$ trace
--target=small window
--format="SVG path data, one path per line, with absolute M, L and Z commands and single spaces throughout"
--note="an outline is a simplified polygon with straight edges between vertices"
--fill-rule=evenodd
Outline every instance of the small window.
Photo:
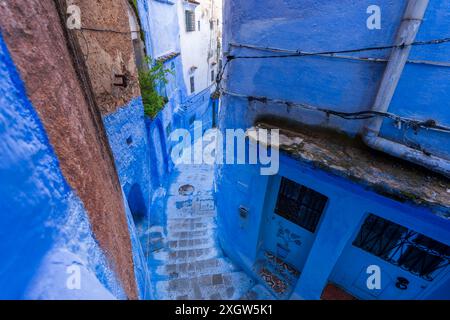
M 199 32 L 201 28 L 199 27 L 201 27 L 200 20 L 198 22 L 198 30 Z
M 190 117 L 189 122 L 190 125 L 193 125 L 196 119 L 195 115 L 194 115 Z
M 194 76 L 191 76 L 190 79 L 190 89 L 191 93 L 194 93 L 195 91 L 195 81 Z
M 213 30 L 214 28 L 214 20 L 210 20 L 210 30 Z
M 279 190 L 275 213 L 309 231 L 313 233 L 317 230 L 316 229 L 329 198 L 313 190 L 288 179 L 283 177 L 281 183 L 280 189 Z
M 186 10 L 185 13 L 185 19 L 186 27 L 186 31 L 189 32 L 195 31 L 195 12 L 190 10 Z
M 211 70 L 211 82 L 214 82 L 215 80 L 215 71 L 213 70 Z
M 353 245 L 378 257 L 426 280 L 432 281 L 439 272 L 450 264 L 450 247 L 407 228 L 371 214 L 366 219 L 353 243 Z
M 133 142 L 132 136 L 129 136 L 126 140 L 127 145 L 131 145 Z

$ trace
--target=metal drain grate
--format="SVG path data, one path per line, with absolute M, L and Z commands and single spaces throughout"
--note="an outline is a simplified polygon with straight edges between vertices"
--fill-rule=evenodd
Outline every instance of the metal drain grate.
M 188 184 L 180 186 L 179 190 L 179 194 L 181 195 L 188 196 L 193 194 L 195 190 L 195 189 L 192 185 Z

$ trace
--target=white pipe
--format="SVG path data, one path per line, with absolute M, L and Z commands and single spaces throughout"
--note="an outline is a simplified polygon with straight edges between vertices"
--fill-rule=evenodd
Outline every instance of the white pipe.
M 391 102 L 411 50 L 411 44 L 415 39 L 428 6 L 429 0 L 409 0 L 402 22 L 397 35 L 395 45 L 402 46 L 393 48 L 376 97 L 372 110 L 380 112 L 387 112 Z M 376 149 L 423 166 L 440 173 L 450 178 L 450 161 L 426 154 L 419 150 L 414 149 L 402 144 L 379 137 L 379 133 L 384 119 L 380 117 L 375 117 L 367 121 L 364 129 L 363 140 L 369 146 Z
M 425 167 L 431 170 L 439 173 L 450 178 L 450 161 L 431 155 L 425 155 L 422 151 L 414 149 L 399 143 L 392 141 L 376 136 L 365 136 L 364 141 L 367 145 L 374 149 L 384 152 L 396 157 L 401 158 Z
M 393 48 L 380 85 L 372 110 L 382 112 L 387 112 L 401 76 L 405 65 L 407 61 L 412 47 L 410 44 L 414 42 L 416 36 L 428 5 L 429 0 L 409 0 L 406 10 L 395 41 L 394 45 L 398 46 L 405 45 L 404 47 L 395 47 Z M 366 131 L 372 131 L 378 135 L 383 121 L 383 118 L 375 117 L 367 122 L 366 127 Z

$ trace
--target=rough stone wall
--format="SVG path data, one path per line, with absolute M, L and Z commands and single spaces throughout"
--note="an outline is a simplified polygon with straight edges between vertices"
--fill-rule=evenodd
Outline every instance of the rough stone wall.
M 82 30 L 73 30 L 76 34 L 80 46 L 83 51 L 97 102 L 103 115 L 113 112 L 118 108 L 127 104 L 134 98 L 140 95 L 139 85 L 130 30 L 126 0 L 99 0 L 95 1 L 85 0 L 68 0 L 67 3 L 79 6 L 81 11 L 81 20 Z M 117 79 L 114 75 L 123 75 L 127 77 L 128 84 L 126 88 L 119 86 L 114 86 L 114 83 L 121 83 L 121 79 Z
M 100 245 L 105 252 L 118 276 L 129 299 L 137 298 L 130 241 L 121 190 L 113 160 L 101 119 L 87 102 L 71 58 L 56 7 L 52 0 L 0 0 L 0 27 L 13 59 L 26 85 L 27 93 L 42 121 L 46 131 L 59 159 L 62 171 L 66 179 L 82 200 L 88 212 L 93 231 Z M 125 56 L 123 60 L 130 64 L 129 57 Z M 83 1 L 89 3 L 99 4 L 99 1 Z M 111 7 L 115 8 L 119 1 L 114 1 Z M 100 104 L 107 110 L 108 102 Z M 116 103 L 110 105 L 121 105 L 120 98 Z M 121 95 L 121 99 L 128 100 L 125 95 Z M 103 17 L 105 24 L 109 18 Z M 101 1 L 110 4 L 112 1 Z M 94 73 L 93 81 L 97 81 Z

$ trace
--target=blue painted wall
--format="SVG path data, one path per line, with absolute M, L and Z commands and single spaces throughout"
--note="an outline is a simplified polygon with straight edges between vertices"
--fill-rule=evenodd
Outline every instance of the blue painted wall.
M 450 67 L 431 66 L 416 64 L 407 64 L 405 68 L 397 89 L 388 111 L 401 116 L 423 120 L 434 119 L 446 126 L 450 126 Z M 445 133 L 432 131 L 425 132 L 421 131 L 416 135 L 411 129 L 404 133 L 396 128 L 386 121 L 381 131 L 381 135 L 398 142 L 408 141 L 419 144 L 425 149 L 442 157 L 450 158 L 450 135 Z M 450 37 L 450 0 L 430 1 L 424 20 L 416 37 L 417 41 L 424 41 L 432 39 L 446 38 Z M 449 63 L 450 51 L 450 43 L 445 43 L 437 45 L 413 47 L 410 56 L 411 60 L 423 60 Z
M 133 200 L 129 204 L 133 214 L 137 216 L 147 216 L 150 203 L 151 181 L 149 145 L 144 119 L 144 111 L 141 97 L 132 100 L 127 105 L 120 108 L 115 112 L 103 117 L 104 124 L 113 153 L 121 184 L 127 200 Z
M 62 176 L 58 161 L 36 112 L 27 98 L 24 86 L 14 66 L 2 37 L 0 35 L 0 194 L 0 271 L 0 299 L 102 299 L 125 298 L 124 292 L 118 283 L 92 233 L 86 212 L 81 202 Z M 80 267 L 81 275 L 81 290 L 69 290 L 66 286 L 68 275 L 66 268 L 74 264 Z
M 149 285 L 149 276 L 145 259 L 140 243 L 137 236 L 135 223 L 150 217 L 150 210 L 152 190 L 152 181 L 156 179 L 152 174 L 152 166 L 156 165 L 151 160 L 150 148 L 145 121 L 142 99 L 140 97 L 132 100 L 127 105 L 120 108 L 115 112 L 103 117 L 103 120 L 109 141 L 113 154 L 120 181 L 124 195 L 124 202 L 127 214 L 127 218 L 133 253 L 135 275 L 139 290 L 139 298 L 144 299 L 152 298 L 148 290 Z
M 170 158 L 172 147 L 177 143 L 170 140 L 170 135 L 174 130 L 182 128 L 190 130 L 193 135 L 193 121 L 202 121 L 205 129 L 212 127 L 212 107 L 213 103 L 210 98 L 211 88 L 206 89 L 192 96 L 188 96 L 183 76 L 183 68 L 181 55 L 164 62 L 164 67 L 172 71 L 167 76 L 168 82 L 159 93 L 165 93 L 168 99 L 167 103 L 154 119 L 146 118 L 147 137 L 149 142 L 152 183 L 154 189 L 163 186 L 165 174 L 173 169 L 173 164 Z M 162 1 L 137 0 L 141 26 L 144 32 L 147 55 L 155 59 L 169 53 L 180 52 L 179 25 L 177 6 L 175 1 Z M 156 221 L 162 221 L 160 216 Z
M 399 203 L 375 194 L 353 183 L 308 167 L 283 156 L 281 160 L 279 177 L 261 177 L 258 166 L 221 165 L 216 170 L 217 189 L 216 198 L 219 213 L 219 233 L 224 250 L 246 270 L 255 275 L 255 264 L 263 250 L 276 250 L 277 234 L 271 226 L 273 218 L 285 228 L 302 235 L 301 228 L 272 214 L 280 176 L 285 176 L 327 196 L 329 203 L 312 242 L 306 241 L 311 249 L 299 260 L 295 247 L 285 259 L 302 271 L 292 298 L 319 299 L 325 285 L 331 280 L 359 298 L 374 299 L 379 297 L 357 288 L 363 268 L 371 264 L 382 265 L 384 283 L 388 289 L 378 298 L 448 298 L 450 287 L 448 267 L 433 283 L 425 283 L 420 279 L 355 248 L 351 244 L 367 214 L 371 212 L 449 245 L 450 241 L 450 222 L 436 216 L 426 209 Z M 224 3 L 224 49 L 233 55 L 260 55 L 269 54 L 259 51 L 232 47 L 229 43 L 237 43 L 294 50 L 313 51 L 339 50 L 392 44 L 405 8 L 406 1 L 342 1 L 338 3 L 322 0 L 297 0 L 249 1 L 229 0 Z M 229 63 L 223 84 L 226 90 L 249 96 L 260 96 L 310 104 L 320 107 L 347 112 L 369 110 L 373 103 L 386 63 L 357 61 L 318 57 L 234 60 Z M 450 76 L 448 68 L 407 64 L 389 112 L 424 120 L 432 117 L 448 127 L 450 123 L 448 108 Z M 360 133 L 364 122 L 342 120 L 303 110 L 223 95 L 218 120 L 221 130 L 236 128 L 250 128 L 260 116 L 273 116 L 342 131 L 352 136 Z M 448 1 L 431 1 L 426 17 L 418 36 L 418 41 L 448 37 Z M 417 136 L 408 130 L 407 139 L 419 142 L 433 152 L 444 157 L 450 157 L 449 135 L 420 130 Z M 411 59 L 447 61 L 450 44 L 417 48 L 412 49 Z M 382 12 L 382 30 L 370 30 L 366 29 L 367 7 L 373 4 L 381 5 Z M 411 290 L 405 293 L 395 291 L 391 281 L 402 274 L 411 281 Z M 386 121 L 383 126 L 381 135 L 398 141 L 402 139 L 399 131 Z M 360 57 L 389 58 L 389 50 L 354 54 Z M 249 208 L 248 218 L 244 219 L 239 215 L 239 206 Z
M 127 221 L 130 238 L 131 243 L 133 252 L 134 271 L 138 290 L 138 296 L 140 300 L 153 300 L 154 298 L 152 293 L 150 290 L 150 273 L 148 269 L 146 257 L 142 248 L 139 238 L 136 225 L 133 218 L 132 212 L 128 205 L 128 201 L 124 194 L 124 199 Z
M 450 222 L 435 215 L 425 209 L 399 203 L 366 190 L 361 186 L 329 174 L 310 168 L 282 155 L 280 163 L 280 171 L 278 176 L 270 177 L 259 175 L 259 167 L 246 165 L 224 165 L 217 170 L 217 188 L 216 199 L 219 211 L 219 232 L 222 245 L 228 255 L 256 277 L 254 266 L 260 253 L 267 250 L 276 254 L 276 244 L 280 242 L 276 230 L 279 226 L 299 235 L 302 241 L 301 250 L 305 246 L 311 246 L 309 251 L 301 255 L 295 245 L 290 245 L 290 251 L 284 260 L 297 268 L 302 273 L 294 293 L 293 297 L 307 299 L 319 299 L 325 285 L 330 281 L 342 286 L 357 297 L 363 299 L 372 299 L 377 297 L 365 291 L 354 288 L 354 282 L 364 269 L 364 286 L 367 279 L 365 268 L 372 264 L 380 265 L 382 269 L 383 286 L 393 287 L 392 281 L 399 276 L 403 276 L 410 280 L 412 289 L 405 292 L 398 290 L 383 298 L 432 298 L 432 292 L 443 286 L 449 291 L 450 287 L 450 272 L 448 268 L 431 284 L 351 245 L 366 215 L 372 213 L 421 233 L 450 246 Z M 275 183 L 281 176 L 286 177 L 310 188 L 328 197 L 329 201 L 314 236 L 312 247 L 305 230 L 290 222 L 273 214 L 279 184 Z M 244 219 L 238 214 L 240 205 L 249 209 L 248 218 Z M 449 295 L 439 296 L 443 299 Z M 426 289 L 419 288 L 425 285 Z
M 261 1 L 251 0 L 247 1 L 231 0 L 225 3 L 224 49 L 234 55 L 255 55 L 274 54 L 260 51 L 230 47 L 230 42 L 275 48 L 316 52 L 389 45 L 393 42 L 405 8 L 406 1 L 356 1 L 346 0 L 336 3 L 324 0 L 311 0 L 303 1 L 289 0 Z M 234 60 L 229 64 L 226 85 L 228 90 L 251 96 L 264 96 L 308 104 L 339 111 L 351 112 L 369 110 L 373 103 L 386 63 L 345 60 L 322 57 L 300 57 L 302 58 Z M 450 68 L 416 64 L 407 64 L 388 112 L 425 121 L 431 118 L 446 126 L 450 125 L 449 103 Z M 450 158 L 449 138 L 448 134 L 422 130 L 416 135 L 410 128 L 405 131 L 397 129 L 392 122 L 385 120 L 380 136 L 402 142 L 419 143 L 428 150 L 441 156 Z M 431 2 L 416 40 L 427 40 L 449 37 L 449 0 Z M 350 121 L 333 118 L 327 119 L 324 115 L 293 108 L 289 112 L 289 118 L 310 124 L 330 127 L 354 135 L 361 131 L 364 121 Z M 409 59 L 448 62 L 450 48 L 448 44 L 414 47 Z M 369 30 L 366 26 L 366 19 L 370 16 L 366 12 L 368 5 L 379 4 L 382 12 L 382 30 Z M 288 115 L 286 106 L 269 105 L 257 105 L 258 114 Z M 223 105 L 241 104 L 240 114 L 247 115 L 243 124 L 250 125 L 253 119 L 246 102 L 233 99 Z M 384 50 L 352 54 L 359 57 L 389 58 L 390 50 Z

